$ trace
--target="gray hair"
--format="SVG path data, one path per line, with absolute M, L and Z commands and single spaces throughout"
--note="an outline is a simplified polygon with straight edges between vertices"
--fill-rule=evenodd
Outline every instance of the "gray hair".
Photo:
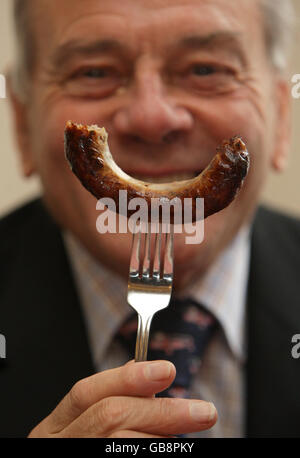
M 24 98 L 27 91 L 30 78 L 30 74 L 33 68 L 34 40 L 32 28 L 30 25 L 30 20 L 28 4 L 30 0 L 13 0 L 13 11 L 16 35 L 16 63 L 11 73 L 13 89 L 16 94 L 21 98 Z
M 275 69 L 282 73 L 284 72 L 287 66 L 291 51 L 294 28 L 294 23 L 295 13 L 292 1 L 290 0 L 260 0 L 265 27 L 265 39 L 271 62 Z
M 286 69 L 289 58 L 290 50 L 292 42 L 294 19 L 294 8 L 291 0 L 257 0 L 260 2 L 265 26 L 265 41 L 271 63 L 276 71 L 283 73 Z M 32 70 L 34 62 L 34 39 L 30 25 L 30 12 L 28 6 L 29 0 L 14 0 L 14 16 L 17 35 L 17 50 L 18 54 L 17 61 L 17 65 L 13 74 L 13 83 L 15 91 L 24 95 L 25 88 L 28 84 L 30 73 Z

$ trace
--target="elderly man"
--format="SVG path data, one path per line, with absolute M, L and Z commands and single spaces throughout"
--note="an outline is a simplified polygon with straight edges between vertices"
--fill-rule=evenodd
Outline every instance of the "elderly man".
M 7 359 L 2 361 L 0 384 L 1 391 L 0 432 L 2 436 L 55 437 L 167 437 L 184 433 L 196 437 L 295 436 L 300 433 L 300 365 L 291 355 L 291 339 L 300 323 L 298 287 L 300 226 L 298 221 L 265 209 L 257 209 L 261 189 L 270 170 L 284 170 L 289 147 L 289 90 L 284 74 L 288 29 L 289 2 L 269 0 L 110 0 L 15 0 L 16 19 L 20 50 L 18 66 L 11 71 L 9 83 L 22 169 L 25 176 L 39 174 L 43 190 L 43 199 L 35 201 L 9 215 L 1 221 L 1 330 L 7 339 Z M 130 311 L 125 299 L 130 251 L 130 234 L 99 234 L 96 229 L 96 201 L 73 176 L 64 158 L 63 135 L 65 122 L 70 119 L 79 123 L 103 125 L 109 133 L 110 146 L 118 165 L 128 173 L 145 181 L 185 179 L 206 167 L 221 140 L 238 134 L 244 139 L 251 154 L 251 170 L 237 199 L 226 209 L 205 220 L 205 241 L 199 245 L 187 245 L 182 234 L 175 238 L 175 275 L 174 294 L 201 302 L 217 318 L 219 325 L 207 347 L 201 367 L 195 375 L 190 399 L 153 397 L 171 384 L 175 376 L 175 367 L 169 361 L 127 362 L 131 357 L 113 336 Z

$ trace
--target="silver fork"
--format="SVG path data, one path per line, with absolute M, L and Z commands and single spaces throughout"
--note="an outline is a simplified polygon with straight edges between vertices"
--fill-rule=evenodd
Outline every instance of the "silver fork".
M 153 266 L 151 264 L 151 225 L 149 222 L 148 227 L 148 231 L 145 235 L 144 253 L 141 252 L 141 229 L 134 233 L 133 237 L 128 286 L 128 292 L 127 299 L 132 308 L 138 313 L 138 324 L 135 353 L 135 361 L 147 361 L 147 355 L 150 328 L 152 319 L 155 313 L 165 308 L 169 305 L 172 290 L 173 274 L 173 250 L 174 230 L 173 225 L 169 225 L 169 231 L 165 233 L 165 239 L 164 254 L 162 257 L 162 225 L 160 224 L 155 236 L 155 242 Z M 160 262 L 163 256 L 163 263 Z

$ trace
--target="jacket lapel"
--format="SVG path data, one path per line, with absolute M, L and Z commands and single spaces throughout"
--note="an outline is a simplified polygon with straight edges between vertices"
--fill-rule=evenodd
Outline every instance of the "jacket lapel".
M 7 294 L 2 297 L 1 329 L 7 339 L 7 358 L 2 366 L 0 381 L 1 393 L 1 411 L 0 415 L 1 433 L 15 431 L 17 436 L 27 435 L 32 427 L 49 414 L 76 381 L 92 374 L 94 370 L 89 349 L 83 320 L 70 268 L 59 229 L 53 222 L 40 201 L 34 203 L 35 209 L 27 224 L 23 226 L 21 236 L 15 237 L 14 270 L 13 275 L 9 275 L 5 286 Z M 18 412 L 17 416 L 6 415 L 9 411 Z
M 299 360 L 292 359 L 291 350 L 292 346 L 291 341 L 293 335 L 300 332 L 300 299 L 299 288 L 300 256 L 299 231 L 295 231 L 295 227 L 287 217 L 282 217 L 261 208 L 257 215 L 253 230 L 251 261 L 248 294 L 248 317 L 247 333 L 248 349 L 247 378 L 247 437 L 299 437 L 300 431 L 300 367 Z

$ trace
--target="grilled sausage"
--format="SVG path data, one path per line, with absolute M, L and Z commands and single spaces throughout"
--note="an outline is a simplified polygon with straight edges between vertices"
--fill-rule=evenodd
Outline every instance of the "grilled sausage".
M 121 170 L 114 161 L 109 149 L 107 140 L 108 136 L 104 128 L 100 128 L 96 126 L 85 126 L 68 121 L 65 130 L 65 154 L 73 172 L 78 178 L 86 189 L 92 193 L 97 199 L 110 196 L 115 202 L 117 211 L 119 211 L 119 190 L 127 191 L 127 201 L 137 197 L 142 197 L 147 203 L 150 216 L 151 200 L 155 198 L 162 202 L 169 202 L 175 198 L 183 203 L 184 199 L 189 198 L 192 203 L 192 222 L 196 220 L 197 215 L 196 208 L 196 198 L 204 198 L 204 214 L 205 218 L 227 207 L 234 199 L 240 189 L 249 169 L 249 154 L 243 141 L 238 137 L 234 137 L 227 141 L 223 141 L 222 145 L 217 148 L 216 154 L 207 167 L 197 177 L 187 180 L 168 183 L 149 183 L 135 179 Z

